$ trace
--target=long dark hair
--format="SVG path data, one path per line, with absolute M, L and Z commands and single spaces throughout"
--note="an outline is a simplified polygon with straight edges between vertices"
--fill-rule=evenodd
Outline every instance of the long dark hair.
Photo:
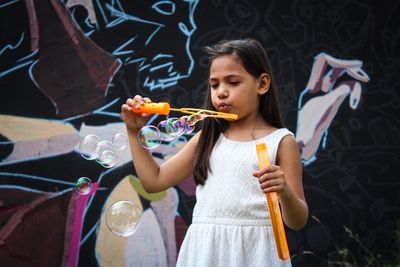
M 267 93 L 262 95 L 260 99 L 259 111 L 264 119 L 274 127 L 279 128 L 283 128 L 283 123 L 280 112 L 279 103 L 276 84 L 273 78 L 272 71 L 266 52 L 263 47 L 258 41 L 251 39 L 244 39 L 240 40 L 234 40 L 222 41 L 212 46 L 205 47 L 205 51 L 209 57 L 209 65 L 211 66 L 212 61 L 220 56 L 229 55 L 235 55 L 248 73 L 257 79 L 265 72 L 269 75 L 271 80 L 270 87 Z M 228 127 L 228 122 L 222 119 L 208 119 L 202 121 L 201 132 L 197 148 L 193 174 L 196 184 L 204 184 L 207 177 L 208 171 L 212 171 L 210 168 L 209 161 L 213 148 L 219 137 Z M 208 89 L 204 105 L 204 109 L 215 110 L 212 104 L 210 91 Z

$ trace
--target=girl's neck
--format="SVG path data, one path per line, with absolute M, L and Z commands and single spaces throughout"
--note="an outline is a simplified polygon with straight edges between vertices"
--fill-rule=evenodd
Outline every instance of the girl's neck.
M 273 127 L 262 118 L 261 114 L 257 114 L 256 118 L 243 118 L 237 121 L 230 122 L 227 130 L 223 133 L 226 138 L 237 141 L 249 141 L 254 140 L 267 135 L 271 133 L 277 129 Z

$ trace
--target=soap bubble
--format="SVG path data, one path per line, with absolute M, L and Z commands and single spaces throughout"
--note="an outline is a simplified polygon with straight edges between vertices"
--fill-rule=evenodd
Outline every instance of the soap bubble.
M 92 183 L 90 179 L 86 177 L 82 177 L 78 179 L 75 184 L 75 189 L 78 194 L 82 195 L 86 195 L 91 192 L 92 187 Z
M 199 113 L 195 113 L 197 114 L 190 115 L 187 119 L 186 124 L 192 127 L 194 127 L 195 124 L 199 121 L 203 120 L 205 117 L 205 116 Z
M 149 126 L 145 126 L 141 128 L 138 134 L 138 140 L 143 147 L 147 149 L 153 149 L 157 147 L 160 144 L 162 140 L 162 136 L 160 131 L 157 127 L 150 125 Z
M 168 133 L 172 131 L 169 128 L 173 127 L 170 125 L 169 124 L 167 120 L 164 120 L 159 123 L 157 128 L 159 129 L 161 135 L 163 140 L 168 141 L 170 141 L 174 139 L 176 137 Z
M 125 237 L 133 234 L 137 230 L 141 223 L 142 213 L 139 207 L 133 202 L 124 200 L 125 201 L 118 201 L 111 205 L 107 210 L 105 216 L 105 220 L 108 227 L 113 233 L 119 236 Z
M 109 150 L 106 150 L 102 152 L 101 153 L 98 157 L 97 160 L 103 167 L 107 168 L 111 168 L 115 166 L 117 162 L 118 159 L 116 155 L 113 151 Z
M 79 146 L 79 150 L 82 157 L 88 160 L 92 160 L 96 158 L 99 154 L 98 149 L 97 151 L 97 146 L 100 140 L 100 136 L 99 138 L 98 136 L 93 134 L 89 134 L 89 135 L 84 136 L 81 141 Z
M 114 149 L 118 150 L 122 150 L 126 148 L 128 143 L 128 139 L 126 134 L 124 133 L 117 133 L 113 136 L 112 140 L 112 144 L 114 148 Z
M 182 117 L 183 118 L 172 118 L 168 120 L 168 121 L 171 126 L 169 129 L 170 132 L 168 133 L 176 137 L 181 135 L 184 133 L 185 129 L 186 118 Z
M 96 147 L 97 157 L 96 156 L 96 161 L 99 163 L 101 163 L 100 155 L 105 151 L 112 151 L 113 146 L 111 142 L 107 140 L 103 140 L 99 141 Z
M 163 140 L 168 141 L 170 141 L 174 139 L 174 138 L 183 134 L 185 129 L 184 127 L 184 123 L 181 119 L 177 118 L 170 118 L 170 119 L 162 121 L 158 124 L 158 129 L 160 130 Z
M 193 124 L 193 126 L 191 126 L 187 124 L 185 124 L 185 133 L 187 133 L 188 134 L 193 132 L 195 128 Z
M 113 145 L 110 141 L 106 140 L 102 140 L 98 142 L 96 148 L 97 153 L 98 151 L 98 155 L 102 154 L 100 153 L 107 150 L 111 150 L 113 149 Z

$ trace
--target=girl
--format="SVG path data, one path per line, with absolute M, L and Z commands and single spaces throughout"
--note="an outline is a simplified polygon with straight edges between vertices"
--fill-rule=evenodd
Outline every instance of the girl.
M 283 127 L 280 113 L 276 86 L 273 79 L 266 53 L 261 44 L 251 39 L 221 42 L 206 49 L 210 57 L 209 86 L 205 109 L 237 114 L 239 119 L 235 121 L 228 121 L 216 119 L 205 119 L 202 123 L 201 131 L 194 135 L 180 151 L 159 167 L 150 153 L 139 144 L 136 139 L 138 132 L 148 119 L 146 114 L 135 114 L 129 110 L 145 103 L 151 103 L 150 99 L 139 96 L 127 100 L 122 107 L 122 118 L 126 124 L 135 169 L 146 191 L 151 192 L 159 192 L 173 186 L 193 173 L 197 185 L 196 196 L 197 201 L 193 213 L 193 219 L 180 249 L 177 266 L 253 266 L 290 266 L 290 261 L 280 261 L 277 255 L 265 196 L 267 192 L 277 192 L 279 195 L 283 219 L 286 225 L 295 230 L 302 228 L 307 221 L 308 211 L 302 184 L 302 169 L 299 151 L 292 133 Z M 267 143 L 271 165 L 259 171 L 256 150 L 256 143 Z

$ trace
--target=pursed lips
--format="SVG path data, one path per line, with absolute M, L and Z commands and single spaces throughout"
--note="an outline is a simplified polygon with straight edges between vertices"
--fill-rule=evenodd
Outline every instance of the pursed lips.
M 218 104 L 218 111 L 223 112 L 227 112 L 229 108 L 229 105 L 226 103 L 222 103 Z

